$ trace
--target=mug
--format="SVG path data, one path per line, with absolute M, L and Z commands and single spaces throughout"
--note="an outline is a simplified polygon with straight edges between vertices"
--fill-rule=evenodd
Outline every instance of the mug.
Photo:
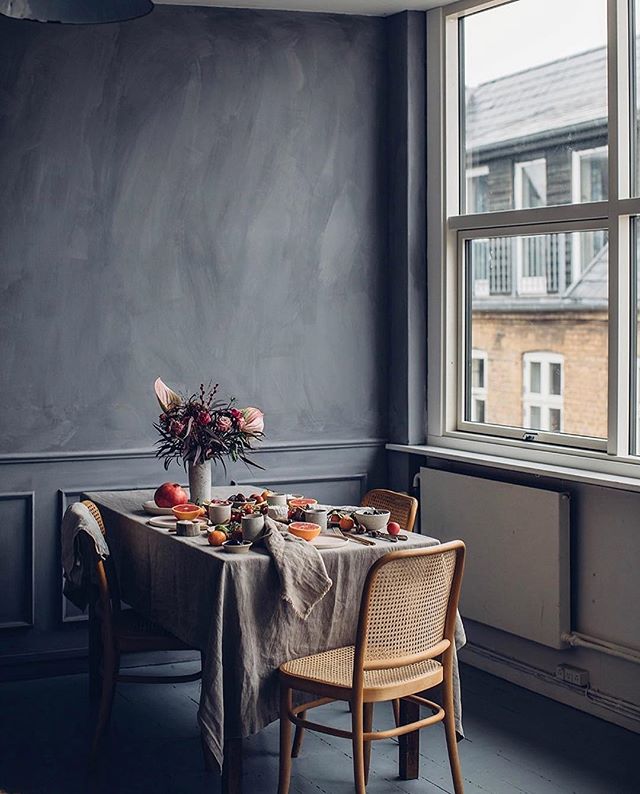
M 231 514 L 232 506 L 230 502 L 212 502 L 208 507 L 209 520 L 215 525 L 228 523 L 231 518 Z
M 308 509 L 304 510 L 304 517 L 306 522 L 314 523 L 320 526 L 322 532 L 326 531 L 327 527 L 328 515 L 327 510 L 322 508 L 317 508 L 312 506 Z
M 266 497 L 268 505 L 278 506 L 287 505 L 287 495 L 283 493 L 274 493 L 270 494 Z
M 260 514 L 257 515 L 251 514 L 242 517 L 241 522 L 243 540 L 252 542 L 258 538 L 264 529 L 265 521 L 264 515 Z

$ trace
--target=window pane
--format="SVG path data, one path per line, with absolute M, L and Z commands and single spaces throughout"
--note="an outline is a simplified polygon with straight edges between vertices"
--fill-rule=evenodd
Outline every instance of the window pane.
M 529 392 L 539 394 L 541 391 L 541 364 L 538 362 L 533 362 L 530 364 L 529 387 Z
M 481 388 L 484 386 L 484 361 L 482 358 L 474 357 L 472 363 L 472 387 Z
M 550 393 L 553 395 L 562 395 L 562 369 L 561 364 L 556 362 L 549 365 L 550 369 L 550 375 L 549 379 L 550 387 Z
M 468 289 L 465 295 L 466 355 L 470 376 L 464 403 L 470 407 L 476 382 L 473 378 L 473 350 L 482 350 L 488 378 L 485 382 L 485 423 L 523 429 L 529 416 L 528 426 L 569 434 L 600 438 L 607 438 L 608 324 L 608 249 L 606 231 L 598 231 L 491 237 L 469 240 L 465 244 L 465 261 Z M 583 251 L 587 246 L 596 253 L 585 270 L 575 263 L 578 238 Z M 474 280 L 478 271 L 476 256 L 482 263 L 486 284 L 478 291 Z
M 529 411 L 529 419 L 528 428 L 533 429 L 541 429 L 541 408 L 538 406 L 530 406 Z
M 606 0 L 590 0 L 587 14 L 583 0 L 520 0 L 466 16 L 460 22 L 461 84 L 464 88 L 464 110 L 461 121 L 461 148 L 463 160 L 462 211 L 469 213 L 603 200 L 607 194 L 607 141 Z

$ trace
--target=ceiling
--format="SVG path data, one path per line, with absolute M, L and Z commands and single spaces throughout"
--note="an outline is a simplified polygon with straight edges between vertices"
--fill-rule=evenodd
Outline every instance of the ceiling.
M 250 9 L 260 9 L 319 12 L 372 15 L 387 15 L 407 10 L 423 10 L 446 4 L 447 0 L 222 0 L 153 0 L 157 4 L 186 5 L 193 5 L 215 7 L 232 7 Z

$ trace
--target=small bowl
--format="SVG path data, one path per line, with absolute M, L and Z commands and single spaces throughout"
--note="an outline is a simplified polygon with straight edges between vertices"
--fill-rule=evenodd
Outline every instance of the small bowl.
M 189 503 L 174 506 L 172 509 L 173 514 L 180 520 L 193 520 L 204 514 L 205 510 L 197 505 Z
M 304 508 L 310 505 L 314 505 L 319 503 L 317 499 L 301 497 L 291 498 L 288 501 L 289 506 L 293 508 Z
M 208 507 L 208 513 L 210 521 L 215 525 L 220 524 L 225 524 L 229 522 L 231 518 L 232 504 L 227 501 L 212 501 Z
M 320 525 L 309 522 L 293 522 L 288 525 L 288 530 L 295 536 L 307 541 L 311 541 L 319 535 L 321 530 Z
M 232 502 L 232 509 L 236 511 L 241 510 L 248 506 L 255 506 L 256 502 L 257 501 L 248 499 L 242 502 Z
M 358 522 L 368 530 L 380 531 L 385 528 L 390 519 L 390 511 L 381 511 L 376 514 L 372 513 L 369 508 L 363 508 L 355 511 L 355 515 Z
M 230 541 L 225 541 L 222 545 L 222 550 L 228 553 L 240 554 L 247 553 L 250 549 L 253 544 L 250 542 L 244 542 L 240 545 L 235 544 L 230 546 Z
M 287 498 L 286 494 L 280 493 L 270 493 L 266 498 L 267 504 L 271 506 L 287 506 Z

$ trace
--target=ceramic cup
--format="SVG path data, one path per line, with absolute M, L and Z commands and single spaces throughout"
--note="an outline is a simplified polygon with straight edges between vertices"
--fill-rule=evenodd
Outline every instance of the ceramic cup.
M 231 518 L 232 505 L 228 502 L 213 502 L 208 507 L 209 519 L 213 525 L 221 524 L 225 524 L 229 522 Z
M 200 534 L 200 523 L 196 521 L 184 520 L 178 520 L 176 523 L 176 529 L 177 535 L 185 537 L 193 537 Z
M 253 542 L 261 533 L 263 531 L 265 522 L 264 515 L 260 514 L 256 515 L 247 515 L 242 517 L 241 522 L 243 540 Z
M 321 527 L 321 531 L 325 531 L 327 527 L 328 514 L 326 509 L 312 507 L 304 511 L 305 522 L 317 524 Z
M 282 493 L 275 493 L 267 495 L 267 503 L 274 506 L 281 505 L 287 506 L 287 495 Z

